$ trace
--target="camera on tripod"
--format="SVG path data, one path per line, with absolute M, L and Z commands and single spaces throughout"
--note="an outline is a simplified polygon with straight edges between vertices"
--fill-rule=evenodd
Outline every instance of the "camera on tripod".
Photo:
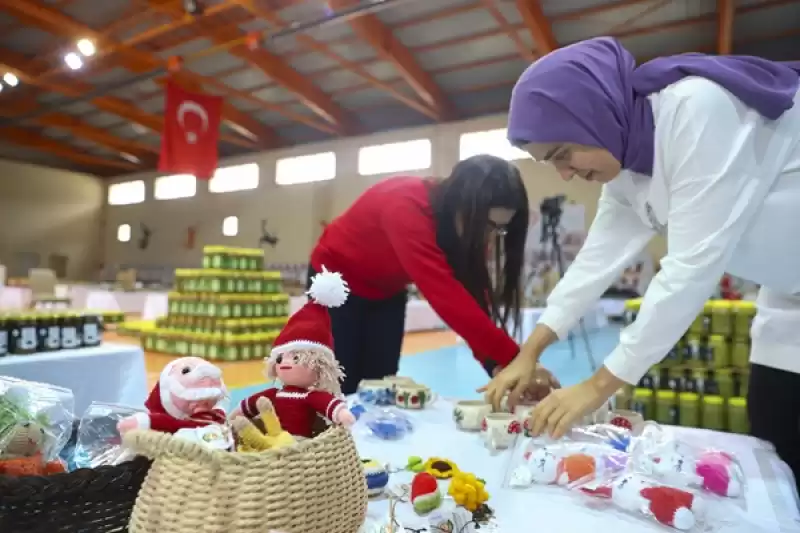
M 544 218 L 558 218 L 563 212 L 562 206 L 566 199 L 566 195 L 560 195 L 544 198 L 540 204 L 540 212 Z

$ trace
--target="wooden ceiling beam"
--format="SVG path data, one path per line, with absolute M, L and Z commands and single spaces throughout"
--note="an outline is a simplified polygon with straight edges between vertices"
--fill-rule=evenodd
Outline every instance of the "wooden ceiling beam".
M 75 40 L 86 38 L 92 39 L 98 47 L 116 47 L 119 54 L 118 60 L 123 67 L 135 72 L 146 72 L 165 67 L 167 61 L 151 53 L 139 50 L 131 46 L 122 46 L 106 38 L 99 32 L 44 4 L 39 0 L 28 0 L 21 2 L 14 0 L 0 0 L 0 7 L 16 17 L 21 17 L 27 22 L 51 33 Z M 251 120 L 242 121 L 242 124 L 236 123 L 235 118 L 243 118 L 232 111 L 229 105 L 222 118 L 251 133 L 246 138 L 225 134 L 220 138 L 250 148 L 262 148 L 279 146 L 278 135 L 262 124 L 256 128 Z M 265 134 L 267 138 L 257 138 L 257 133 Z
M 717 22 L 718 26 L 717 35 L 717 54 L 722 55 L 728 55 L 732 54 L 733 46 L 733 30 L 736 7 L 735 0 L 717 0 Z
M 94 167 L 107 168 L 129 171 L 142 170 L 139 165 L 121 160 L 114 160 L 79 152 L 56 141 L 23 128 L 10 127 L 0 130 L 0 140 L 53 155 L 80 164 Z
M 553 32 L 551 24 L 544 13 L 539 0 L 516 0 L 516 4 L 525 25 L 530 33 L 539 54 L 544 55 L 553 51 L 559 47 L 558 43 Z
M 337 62 L 340 66 L 362 78 L 371 86 L 386 92 L 400 102 L 428 117 L 438 121 L 442 120 L 439 112 L 426 104 L 403 93 L 389 83 L 374 76 L 361 64 L 348 60 L 335 52 L 325 43 L 321 42 L 306 34 L 301 33 L 294 36 L 297 42 L 311 50 L 327 57 L 333 61 Z M 240 5 L 259 18 L 269 23 L 277 29 L 285 29 L 288 25 L 277 12 L 260 7 L 255 0 L 232 0 L 233 3 Z
M 262 48 L 252 49 L 243 44 L 237 44 L 226 50 L 231 54 L 250 63 L 287 90 L 291 92 L 306 106 L 317 115 L 333 126 L 339 135 L 355 133 L 353 119 L 330 97 L 279 56 Z M 230 43 L 243 40 L 247 35 L 236 27 L 212 25 L 201 19 L 197 19 L 194 26 L 199 33 L 210 39 L 219 46 L 226 46 Z M 176 19 L 185 17 L 180 1 L 148 0 L 151 7 Z
M 364 14 L 351 19 L 348 23 L 357 36 L 372 47 L 380 57 L 393 64 L 406 82 L 419 97 L 423 101 L 434 109 L 443 120 L 451 120 L 456 118 L 455 109 L 433 77 L 422 68 L 408 47 L 403 44 L 393 33 L 391 29 L 386 25 L 374 14 Z M 356 3 L 352 0 L 328 0 L 329 7 L 336 10 L 351 7 Z

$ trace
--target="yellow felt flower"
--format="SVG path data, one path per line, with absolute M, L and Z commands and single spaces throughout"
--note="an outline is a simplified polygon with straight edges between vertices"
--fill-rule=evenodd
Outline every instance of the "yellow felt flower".
M 450 478 L 459 471 L 457 465 L 448 459 L 434 457 L 429 459 L 424 463 L 423 470 L 438 479 L 446 479 Z
M 459 505 L 465 508 L 471 512 L 475 512 L 479 507 L 489 499 L 489 495 L 484 486 L 484 482 L 471 473 L 455 472 L 453 476 L 448 489 L 448 493 L 454 500 Z

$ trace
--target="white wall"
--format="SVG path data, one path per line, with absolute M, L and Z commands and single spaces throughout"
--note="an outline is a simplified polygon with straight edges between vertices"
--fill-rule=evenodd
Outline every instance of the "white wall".
M 41 266 L 47 266 L 50 254 L 65 255 L 68 259 L 67 279 L 88 278 L 96 272 L 102 253 L 100 249 L 102 231 L 102 217 L 105 201 L 105 185 L 97 178 L 90 175 L 0 160 L 0 242 L 0 263 L 7 265 L 9 276 L 25 274 L 21 254 L 38 254 Z
M 412 174 L 445 176 L 459 159 L 460 134 L 505 127 L 505 114 L 480 119 L 326 142 L 279 151 L 260 153 L 221 162 L 220 167 L 254 161 L 260 165 L 260 184 L 257 190 L 218 194 L 209 193 L 206 182 L 198 182 L 197 196 L 191 198 L 161 201 L 153 199 L 153 180 L 160 174 L 150 173 L 120 178 L 116 182 L 143 179 L 147 185 L 147 200 L 140 204 L 108 207 L 104 242 L 106 263 L 110 265 L 164 266 L 189 266 L 199 264 L 202 245 L 223 244 L 234 246 L 257 246 L 261 219 L 269 219 L 269 228 L 279 235 L 281 243 L 274 249 L 268 250 L 268 261 L 286 263 L 305 262 L 320 231 L 320 221 L 329 220 L 344 211 L 361 192 L 384 176 L 359 176 L 357 169 L 358 149 L 363 146 L 429 137 L 433 146 L 432 169 Z M 543 197 L 565 193 L 570 200 L 585 205 L 588 225 L 594 216 L 600 186 L 578 180 L 563 183 L 549 167 L 527 160 L 516 161 L 523 174 L 531 203 L 536 206 Z M 275 168 L 277 159 L 334 150 L 337 157 L 337 177 L 332 181 L 285 186 L 275 185 Z M 221 231 L 223 217 L 232 215 L 239 216 L 239 236 L 223 237 Z M 140 221 L 153 230 L 149 249 L 140 251 L 136 242 Z M 184 249 L 187 227 L 199 224 L 196 249 L 191 251 Z M 131 224 L 134 238 L 128 243 L 118 242 L 116 232 L 119 224 Z

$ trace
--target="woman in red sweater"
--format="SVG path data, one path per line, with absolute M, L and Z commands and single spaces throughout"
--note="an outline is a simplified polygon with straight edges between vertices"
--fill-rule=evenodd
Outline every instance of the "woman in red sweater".
M 341 215 L 328 225 L 311 255 L 310 276 L 324 268 L 341 274 L 350 287 L 351 295 L 343 307 L 329 309 L 336 353 L 347 375 L 341 389 L 346 394 L 354 393 L 361 379 L 377 379 L 397 373 L 403 340 L 408 285 L 414 283 L 439 316 L 468 343 L 476 357 L 491 375 L 498 366 L 506 366 L 520 349 L 504 328 L 510 323 L 519 324 L 521 293 L 521 271 L 529 218 L 528 199 L 518 169 L 502 159 L 490 156 L 476 156 L 457 163 L 449 177 L 441 180 L 402 176 L 383 180 L 369 188 Z M 505 251 L 505 261 L 500 270 L 500 286 L 494 289 L 487 263 L 486 249 L 493 240 Z

